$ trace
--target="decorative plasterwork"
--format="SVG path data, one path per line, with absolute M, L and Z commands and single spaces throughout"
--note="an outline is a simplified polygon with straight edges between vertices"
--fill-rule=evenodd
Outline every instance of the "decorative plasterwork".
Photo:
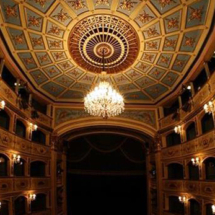
M 111 74 L 125 71 L 127 69 L 133 64 L 136 59 L 138 55 L 139 49 L 139 39 L 134 28 L 130 24 L 123 20 L 118 17 L 111 15 L 94 15 L 81 20 L 78 24 L 74 26 L 70 34 L 68 43 L 70 52 L 73 59 L 80 67 L 88 71 L 99 74 L 102 72 L 103 62 L 104 60 L 105 67 L 105 71 L 109 74 Z
M 125 98 L 126 102 L 139 103 L 147 103 L 151 104 L 155 103 L 174 90 L 178 83 L 181 81 L 196 58 L 209 32 L 214 11 L 214 1 L 210 0 L 136 0 L 132 1 L 128 0 L 73 0 L 28 0 L 24 1 L 16 0 L 0 0 L 1 12 L 0 17 L 1 29 L 6 45 L 16 61 L 26 75 L 38 90 L 55 101 L 67 101 L 76 102 L 83 101 L 84 96 L 91 86 L 99 81 L 99 75 L 88 70 L 86 61 L 83 59 L 82 66 L 72 54 L 73 46 L 68 46 L 70 37 L 74 35 L 74 28 L 81 23 L 81 21 L 90 19 L 90 17 L 115 17 L 119 22 L 124 20 L 125 26 L 131 26 L 132 31 L 131 36 L 125 34 L 125 29 L 119 28 L 121 36 L 125 36 L 129 41 L 135 40 L 137 53 L 135 51 L 133 57 L 125 67 L 122 67 L 122 71 L 116 70 L 118 74 L 109 74 L 109 81 L 119 89 Z M 105 43 L 107 50 L 107 54 L 111 55 L 113 52 L 112 46 Z M 94 53 L 98 54 L 102 44 L 95 44 Z M 97 39 L 95 32 L 90 35 Z

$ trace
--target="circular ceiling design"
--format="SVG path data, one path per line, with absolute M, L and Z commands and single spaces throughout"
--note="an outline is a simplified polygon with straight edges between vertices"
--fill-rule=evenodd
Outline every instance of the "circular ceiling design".
M 103 0 L 0 0 L 0 29 L 4 44 L 19 67 L 21 71 L 38 92 L 42 93 L 55 102 L 83 102 L 83 98 L 92 86 L 100 80 L 99 74 L 102 68 L 102 56 L 104 51 L 105 66 L 109 74 L 108 80 L 122 93 L 127 103 L 156 104 L 166 96 L 171 94 L 182 81 L 197 58 L 211 31 L 215 4 L 215 0 Z
M 128 68 L 133 64 L 137 57 L 139 52 L 139 39 L 137 34 L 133 27 L 129 23 L 118 17 L 111 15 L 94 15 L 96 16 L 91 16 L 84 19 L 74 26 L 70 34 L 69 39 L 69 48 L 71 55 L 73 59 L 79 66 L 88 71 L 99 73 L 102 71 L 103 63 L 103 53 L 104 55 L 104 63 L 106 72 L 110 74 L 115 73 L 126 70 Z

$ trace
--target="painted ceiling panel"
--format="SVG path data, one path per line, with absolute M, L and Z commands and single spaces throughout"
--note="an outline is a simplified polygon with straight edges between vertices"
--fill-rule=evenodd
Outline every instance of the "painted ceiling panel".
M 108 73 L 108 80 L 122 92 L 127 102 L 147 103 L 152 104 L 157 102 L 173 91 L 179 82 L 188 72 L 190 67 L 196 58 L 210 30 L 214 9 L 215 1 L 211 0 L 186 1 L 182 0 L 149 0 L 141 1 L 119 0 L 29 0 L 22 1 L 15 0 L 0 0 L 0 16 L 1 30 L 6 45 L 14 57 L 16 62 L 39 91 L 55 101 L 82 101 L 86 93 L 93 85 L 101 80 L 99 74 L 102 70 L 102 62 L 101 51 L 103 47 L 106 52 L 105 60 L 105 69 Z M 111 68 L 115 72 L 110 73 Z
M 80 100 L 81 99 L 82 100 L 84 96 L 84 94 L 83 93 L 78 91 L 69 90 L 67 91 L 61 96 L 60 97 L 60 98 L 65 99 L 73 100 L 73 99 L 77 100 L 75 99 Z
M 156 8 L 159 12 L 161 14 L 163 14 L 169 11 L 182 3 L 181 2 L 180 0 L 165 0 L 167 1 L 163 0 L 151 0 L 151 1 Z
M 163 49 L 165 51 L 175 51 L 176 49 L 177 41 L 178 43 L 179 34 L 171 36 L 169 36 L 165 38 Z
M 182 16 L 181 18 L 182 10 L 180 10 L 164 18 L 164 22 L 165 32 L 167 33 L 176 32 L 174 31 L 179 31 L 181 28 L 181 22 Z
M 41 70 L 37 70 L 30 72 L 30 73 L 35 82 L 39 85 L 43 84 L 44 82 L 48 81 L 48 79 Z
M 55 20 L 61 24 L 66 25 L 64 26 L 68 26 L 68 24 L 72 21 L 72 17 L 67 13 L 65 8 L 60 4 L 54 9 L 55 10 L 51 13 L 50 17 L 51 15 L 51 18 Z
M 163 78 L 162 83 L 163 83 L 169 86 L 170 87 L 174 84 L 177 79 L 178 79 L 179 75 L 175 73 L 171 72 L 170 72 Z
M 42 87 L 43 89 L 54 97 L 58 97 L 65 89 L 65 88 L 59 85 L 54 82 L 50 82 L 48 83 L 43 85 Z
M 133 92 L 124 94 L 124 96 L 125 100 L 129 102 L 130 101 L 135 102 L 133 101 L 137 101 L 137 102 L 141 100 L 148 101 L 150 101 L 150 99 L 147 95 L 140 91 L 136 91 L 138 92 Z
M 142 89 L 147 87 L 155 83 L 156 82 L 148 77 L 145 76 L 140 79 L 135 82 L 139 85 L 140 89 L 141 87 Z
M 16 25 L 21 26 L 20 14 L 19 10 L 19 6 L 15 1 L 11 0 L 1 0 L 0 3 L 2 10 L 2 14 L 4 21 L 4 22 Z
M 62 73 L 61 72 L 56 66 L 49 66 L 44 68 L 43 67 L 44 72 L 51 78 L 52 78 Z
M 166 73 L 166 70 L 162 69 L 158 67 L 153 67 L 148 74 L 150 76 L 157 80 L 160 80 L 162 76 Z
M 208 1 L 210 0 L 201 0 L 193 3 L 188 6 L 187 14 L 186 27 L 187 28 L 200 25 L 203 25 L 205 22 L 208 6 Z
M 152 21 L 156 18 L 156 16 L 150 8 L 149 6 L 145 5 L 144 6 L 138 14 L 138 15 L 135 19 L 135 20 L 140 27 L 142 27 L 146 24 Z
M 132 69 L 130 70 L 125 73 L 130 79 L 135 80 L 139 78 L 139 76 L 140 78 L 142 74 L 141 73 L 136 71 L 137 70 Z
M 26 24 L 29 29 L 41 32 L 42 31 L 43 21 L 43 17 L 29 9 L 25 8 L 26 22 Z
M 95 9 L 110 9 L 112 4 L 112 1 L 114 0 L 98 0 L 100 1 L 96 0 L 93 0 L 94 5 Z
M 58 83 L 64 86 L 65 87 L 70 87 L 74 82 L 74 80 L 73 80 L 67 76 L 65 75 L 63 75 L 55 79 L 54 80 Z
M 43 1 L 45 0 L 26 0 L 26 2 L 40 11 L 44 13 L 48 10 L 55 0 L 51 0 L 45 1 L 47 0 Z
M 27 50 L 29 49 L 27 43 L 24 33 L 24 31 L 12 28 L 7 28 L 8 32 L 8 34 L 9 34 L 14 47 L 14 49 L 19 50 Z
M 31 44 L 34 50 L 45 50 L 45 46 L 44 41 L 42 35 L 33 33 L 29 33 L 29 37 L 31 41 Z
M 146 92 L 154 99 L 158 98 L 161 94 L 165 93 L 168 89 L 168 88 L 160 84 L 156 84 L 156 85 L 151 86 L 145 89 Z

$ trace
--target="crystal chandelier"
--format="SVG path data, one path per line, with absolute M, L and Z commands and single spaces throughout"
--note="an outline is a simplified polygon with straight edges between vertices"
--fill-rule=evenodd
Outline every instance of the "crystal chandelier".
M 113 117 L 121 114 L 124 110 L 124 100 L 121 94 L 116 91 L 112 86 L 110 83 L 105 80 L 106 74 L 106 72 L 104 72 L 104 49 L 103 51 L 103 69 L 101 82 L 90 92 L 87 95 L 84 100 L 85 111 L 89 113 L 90 115 L 97 116 L 105 118 Z

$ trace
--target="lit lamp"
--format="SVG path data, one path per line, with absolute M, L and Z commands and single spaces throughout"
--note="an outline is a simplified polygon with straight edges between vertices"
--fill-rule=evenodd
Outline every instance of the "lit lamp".
M 194 166 L 198 166 L 200 162 L 200 161 L 199 157 L 195 157 L 197 158 L 192 158 L 191 161 Z
M 184 196 L 179 196 L 179 200 L 181 203 L 185 203 L 186 201 L 186 197 Z
M 213 101 L 209 101 L 208 103 L 204 105 L 205 114 L 206 113 L 214 113 L 215 109 L 215 107 Z
M 191 90 L 192 89 L 190 84 L 189 86 L 188 84 L 187 89 L 187 90 Z
M 31 132 L 35 131 L 39 128 L 38 127 L 36 124 L 30 123 L 30 128 Z
M 0 201 L 0 208 L 1 210 L 2 203 Z
M 182 127 L 179 125 L 174 128 L 175 133 L 180 134 L 182 131 Z
M 19 164 L 22 165 L 21 158 L 21 156 L 16 154 L 13 154 L 13 160 L 15 164 Z
M 30 194 L 29 197 L 30 201 L 32 201 L 36 200 L 36 194 Z
M 215 205 L 210 206 L 212 207 L 212 211 L 214 215 L 215 213 Z
M 6 104 L 4 100 L 3 100 L 1 101 L 0 102 L 0 110 L 3 110 L 4 109 Z

